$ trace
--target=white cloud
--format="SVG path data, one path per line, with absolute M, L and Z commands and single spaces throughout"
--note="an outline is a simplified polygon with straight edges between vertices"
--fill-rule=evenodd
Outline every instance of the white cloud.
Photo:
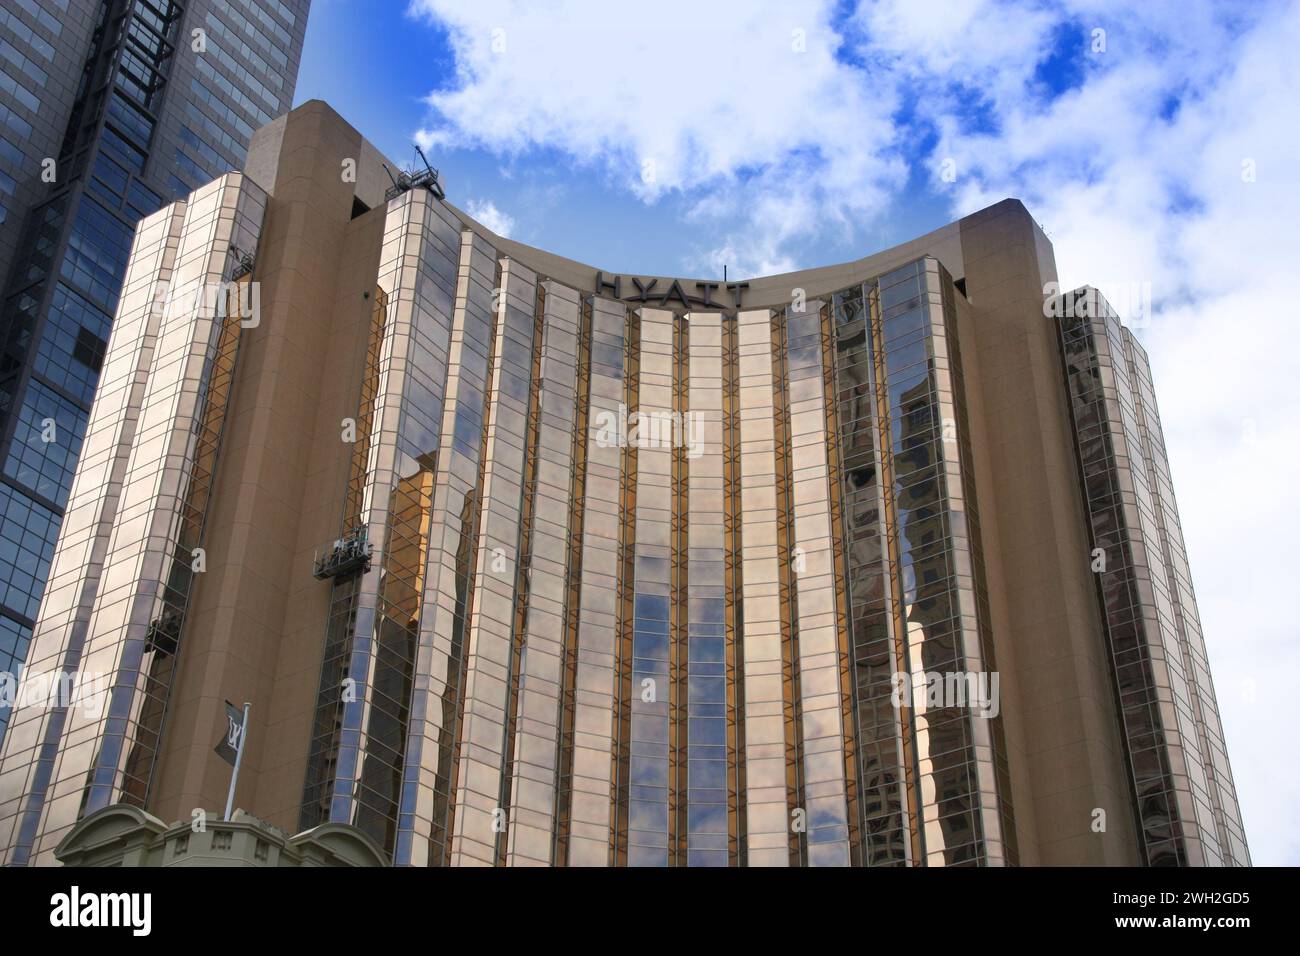
M 509 238 L 515 228 L 515 221 L 513 217 L 502 211 L 490 200 L 469 199 L 467 203 L 466 211 L 471 217 L 496 234 L 504 238 Z
M 1300 92 L 1300 10 L 1293 4 L 1235 5 L 1069 0 L 1053 4 L 951 0 L 937 8 L 905 0 L 865 1 L 850 18 L 835 20 L 830 1 L 802 0 L 776 5 L 668 0 L 649 9 L 601 3 L 416 0 L 413 10 L 448 27 L 458 70 L 457 85 L 431 93 L 426 143 L 481 147 L 516 157 L 538 148 L 556 151 L 650 203 L 671 192 L 686 197 L 690 208 L 682 234 L 719 236 L 703 251 L 684 239 L 701 271 L 764 274 L 807 265 L 802 250 L 827 232 L 860 237 L 895 209 L 915 165 L 958 216 L 1010 195 L 1022 198 L 1051 236 L 1064 284 L 1095 283 L 1118 301 L 1131 283 L 1151 283 L 1157 311 L 1139 332 L 1151 355 L 1183 522 L 1234 771 L 1255 862 L 1300 864 L 1300 843 L 1291 810 L 1300 800 L 1288 704 L 1300 667 L 1297 616 L 1290 608 L 1300 521 L 1290 490 L 1300 485 L 1300 402 L 1291 332 L 1300 199 L 1300 129 L 1284 113 Z M 956 163 L 957 181 L 945 184 L 934 173 L 947 157 Z M 1242 161 L 1254 160 L 1258 180 L 1242 182 Z M 1068 92 L 1054 93 L 1048 81 L 1069 73 Z M 1105 51 L 1090 47 L 1097 29 L 1105 31 Z M 1062 37 L 1077 39 L 1077 50 L 1056 47 Z M 807 52 L 791 49 L 801 28 Z
M 1098 2 L 1080 16 L 1108 27 L 1108 52 L 1089 64 L 1082 87 L 1050 102 L 1034 97 L 999 97 L 993 108 L 998 128 L 984 135 L 963 135 L 953 114 L 935 116 L 943 134 L 935 153 L 958 158 L 953 211 L 962 215 L 1008 195 L 1020 196 L 1051 235 L 1064 286 L 1093 283 L 1120 300 L 1128 288 L 1151 283 L 1156 313 L 1138 331 L 1150 354 L 1201 616 L 1248 836 L 1256 863 L 1300 863 L 1300 841 L 1291 808 L 1300 800 L 1300 778 L 1287 756 L 1295 750 L 1284 706 L 1295 694 L 1290 682 L 1300 671 L 1296 615 L 1278 607 L 1280 596 L 1293 592 L 1300 524 L 1289 490 L 1300 485 L 1300 410 L 1293 339 L 1295 223 L 1300 216 L 1300 132 L 1276 113 L 1300 91 L 1295 46 L 1300 37 L 1300 10 L 1275 8 L 1257 24 L 1226 23 L 1193 6 L 1144 4 L 1140 20 Z M 1258 180 L 1243 183 L 1242 163 L 1253 159 Z
M 880 213 L 905 176 L 905 165 L 893 149 L 895 91 L 887 84 L 864 86 L 860 71 L 835 59 L 839 38 L 829 22 L 833 5 L 825 0 L 792 0 L 777 7 L 749 3 L 664 0 L 650 9 L 600 2 L 544 3 L 489 0 L 468 4 L 447 0 L 416 0 L 411 9 L 446 26 L 457 63 L 459 86 L 430 94 L 432 121 L 418 136 L 425 146 L 478 146 L 513 155 L 543 145 L 591 167 L 650 203 L 672 191 L 698 201 L 693 216 L 734 227 L 723 244 L 735 272 L 759 274 L 787 264 L 791 241 L 814 234 L 828 215 L 842 223 Z M 720 265 L 724 252 L 720 249 L 699 257 Z

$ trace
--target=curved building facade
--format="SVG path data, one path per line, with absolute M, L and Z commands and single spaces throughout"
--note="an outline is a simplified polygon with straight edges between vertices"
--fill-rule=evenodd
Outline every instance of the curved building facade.
M 1249 861 L 1199 625 L 1145 353 L 1093 289 L 1058 294 L 1051 244 L 1021 205 L 1010 199 L 901 246 L 843 265 L 735 282 L 622 273 L 590 267 L 496 236 L 419 184 L 391 186 L 377 152 L 325 105 L 313 101 L 256 133 L 247 164 L 141 223 L 33 643 L 28 674 L 79 673 L 98 693 L 16 709 L 0 760 L 0 845 L 9 864 L 44 863 L 78 820 L 118 802 L 173 820 L 222 802 L 229 770 L 212 752 L 229 699 L 253 704 L 238 805 L 292 833 L 334 821 L 359 827 L 398 865 L 875 866 L 1058 864 L 1234 865 Z

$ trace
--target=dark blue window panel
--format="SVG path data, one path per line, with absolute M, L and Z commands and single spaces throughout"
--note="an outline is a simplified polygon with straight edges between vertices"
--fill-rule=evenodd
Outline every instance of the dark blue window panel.
M 107 118 L 122 135 L 136 147 L 143 151 L 148 151 L 153 130 L 153 122 L 133 104 L 119 91 L 114 91 L 110 99 L 107 111 Z
M 79 206 L 60 271 L 61 278 L 107 312 L 115 311 L 133 236 L 133 227 L 122 222 L 97 201 L 85 196 Z
M 31 380 L 14 431 L 13 441 L 4 468 L 5 475 L 27 488 L 62 507 L 66 502 L 84 435 L 87 413 L 37 381 Z M 46 419 L 53 419 L 53 432 L 47 432 Z M 52 434 L 52 440 L 45 440 L 46 434 Z
M 133 181 L 129 188 L 127 196 L 127 213 L 143 218 L 157 211 L 163 204 L 162 199 L 152 190 L 146 187 L 137 181 Z
M 12 488 L 0 484 L 0 605 L 33 620 L 37 615 L 62 517 Z M 0 659 L 8 652 L 12 657 L 21 649 L 23 656 L 18 663 L 25 659 L 26 643 L 7 652 L 0 648 Z M 0 660 L 0 669 L 5 669 L 4 662 Z M 8 620 L 0 614 L 0 621 Z
M 139 149 L 125 140 L 109 127 L 105 126 L 103 130 L 100 141 L 104 150 L 112 153 L 126 163 L 129 168 L 136 174 L 143 173 L 145 161 L 145 154 Z
M 194 188 L 174 174 L 169 177 L 168 186 L 172 193 L 174 199 L 184 199 L 190 195 Z
M 31 636 L 31 630 L 6 616 L 0 615 L 0 672 L 11 674 L 16 685 L 20 680 Z M 3 741 L 6 727 L 11 711 L 6 707 L 0 707 L 0 741 Z
M 62 283 L 58 283 L 53 294 L 51 306 L 39 345 L 34 367 L 37 374 L 80 399 L 88 405 L 92 400 L 103 361 L 112 320 L 111 316 Z
M 119 203 L 126 190 L 128 178 L 127 173 L 121 166 L 108 156 L 102 154 L 96 157 L 93 169 L 93 181 L 101 182 L 107 191 L 107 195 L 114 196 Z

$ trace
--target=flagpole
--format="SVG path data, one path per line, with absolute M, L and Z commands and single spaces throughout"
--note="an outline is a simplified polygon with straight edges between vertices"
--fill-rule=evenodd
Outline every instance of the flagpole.
M 231 778 L 223 820 L 229 820 L 232 813 L 238 777 L 243 754 L 246 744 L 249 716 L 251 703 L 245 702 L 243 712 L 243 718 L 239 746 L 237 750 Z

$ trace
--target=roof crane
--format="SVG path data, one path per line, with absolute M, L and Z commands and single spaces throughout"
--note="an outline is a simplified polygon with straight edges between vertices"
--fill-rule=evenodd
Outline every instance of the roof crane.
M 424 170 L 399 170 L 395 177 L 387 165 L 382 166 L 394 185 L 385 192 L 385 200 L 390 201 L 397 196 L 411 189 L 422 187 L 428 189 L 438 200 L 445 200 L 445 192 L 441 184 L 439 171 L 431 166 L 419 145 L 415 144 L 415 151 L 424 166 Z

